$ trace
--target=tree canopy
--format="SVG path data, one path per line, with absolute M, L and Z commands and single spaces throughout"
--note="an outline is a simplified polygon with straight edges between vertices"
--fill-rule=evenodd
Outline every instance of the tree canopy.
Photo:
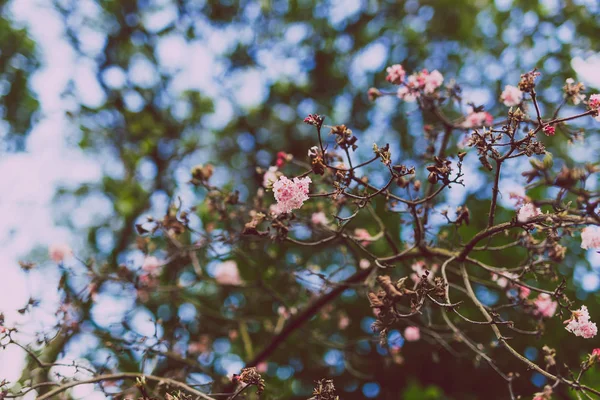
M 0 77 L 4 158 L 30 152 L 27 139 L 58 109 L 68 146 L 99 170 L 98 179 L 60 181 L 53 200 L 55 222 L 72 233 L 71 245 L 32 243 L 19 267 L 33 285 L 21 310 L 0 309 L 0 345 L 21 348 L 26 367 L 0 387 L 0 397 L 60 398 L 62 385 L 45 383 L 99 378 L 93 389 L 102 398 L 187 398 L 227 395 L 280 399 L 334 398 L 332 384 L 339 399 L 490 399 L 528 398 L 552 385 L 553 398 L 599 398 L 600 370 L 591 354 L 599 340 L 576 336 L 564 326 L 584 304 L 593 320 L 600 321 L 600 263 L 593 229 L 598 223 L 598 127 L 593 94 L 600 92 L 600 59 L 595 42 L 599 30 L 600 6 L 593 0 L 278 1 L 58 0 L 45 5 L 39 16 L 26 0 L 13 0 L 0 7 Z M 52 74 L 40 75 L 57 54 L 70 54 L 76 66 L 60 88 L 51 84 Z M 53 42 L 42 38 L 45 17 L 61 32 Z M 88 398 L 75 388 L 64 398 Z M 584 226 L 592 236 L 582 242 Z

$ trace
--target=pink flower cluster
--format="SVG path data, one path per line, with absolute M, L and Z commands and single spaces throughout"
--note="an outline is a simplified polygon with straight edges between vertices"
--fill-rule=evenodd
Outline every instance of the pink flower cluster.
M 422 93 L 427 94 L 433 94 L 442 84 L 444 80 L 443 76 L 439 71 L 435 70 L 431 72 L 425 69 L 419 72 L 412 73 L 405 81 L 406 73 L 401 64 L 396 64 L 386 68 L 387 75 L 386 80 L 397 85 L 401 85 L 397 92 L 397 97 L 408 102 L 414 102 Z
M 305 200 L 308 200 L 309 184 L 312 182 L 310 177 L 298 178 L 291 180 L 284 176 L 281 176 L 273 185 L 274 196 L 277 202 L 276 211 L 279 213 L 288 213 L 295 209 L 301 208 Z
M 393 84 L 400 84 L 403 82 L 406 75 L 406 72 L 403 67 L 399 64 L 396 64 L 391 66 L 386 69 L 387 74 L 386 79 L 389 82 Z
M 581 248 L 586 249 L 600 249 L 600 229 L 596 226 L 592 226 L 590 227 L 586 227 L 582 230 L 581 235 L 582 242 L 581 244 Z
M 518 213 L 517 218 L 519 222 L 523 223 L 534 217 L 541 215 L 541 210 L 540 208 L 536 208 L 533 203 L 526 203 L 519 209 Z
M 216 267 L 214 275 L 217 282 L 222 285 L 227 285 L 238 286 L 242 284 L 242 281 L 239 272 L 238 267 L 236 262 L 232 260 L 228 260 L 223 262 Z
M 582 306 L 580 309 L 572 312 L 572 316 L 569 320 L 565 321 L 566 325 L 567 323 L 566 330 L 572 333 L 576 336 L 587 338 L 591 338 L 597 335 L 597 325 L 589 320 L 590 318 L 588 310 L 586 306 Z
M 311 223 L 316 226 L 321 225 L 325 226 L 329 224 L 329 221 L 327 217 L 324 212 L 320 211 L 312 214 L 311 219 Z
M 555 134 L 555 127 L 550 125 L 546 125 L 543 127 L 543 131 L 546 136 L 554 136 Z
M 555 314 L 558 304 L 557 302 L 553 301 L 551 296 L 546 293 L 542 293 L 534 300 L 534 304 L 536 307 L 535 313 L 543 317 L 550 318 Z
M 463 127 L 468 128 L 472 128 L 479 127 L 487 125 L 490 126 L 493 122 L 493 116 L 489 113 L 484 111 L 476 112 L 471 111 L 467 116 L 465 120 L 462 124 Z
M 600 94 L 595 94 L 591 95 L 588 102 L 588 107 L 589 105 L 590 109 L 600 109 Z
M 523 92 L 515 86 L 506 85 L 504 90 L 501 95 L 500 99 L 504 104 L 505 106 L 510 107 L 516 106 L 520 104 L 523 98 Z

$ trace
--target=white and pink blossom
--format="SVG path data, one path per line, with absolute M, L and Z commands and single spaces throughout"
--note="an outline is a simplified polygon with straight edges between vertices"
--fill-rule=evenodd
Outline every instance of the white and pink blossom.
M 589 313 L 587 308 L 584 304 L 579 310 L 573 311 L 570 319 L 564 322 L 568 325 L 564 328 L 570 332 L 577 336 L 585 338 L 591 338 L 596 336 L 597 332 L 597 327 L 596 323 L 591 322 Z
M 156 257 L 152 256 L 147 256 L 144 260 L 142 266 L 142 270 L 146 272 L 151 274 L 155 274 L 161 266 L 162 264 L 160 260 Z
M 430 94 L 434 92 L 437 88 L 441 86 L 444 80 L 443 76 L 437 69 L 428 74 L 425 74 L 424 79 L 424 91 L 426 94 Z
M 361 259 L 359 262 L 359 268 L 362 269 L 368 269 L 371 265 L 370 261 L 366 259 Z
M 516 106 L 520 104 L 523 98 L 523 92 L 515 86 L 507 85 L 502 93 L 500 98 L 505 106 L 510 107 Z
M 419 92 L 406 86 L 402 86 L 398 89 L 397 93 L 397 97 L 406 102 L 415 102 L 416 100 L 419 96 Z
M 372 240 L 373 239 L 372 237 L 366 229 L 362 228 L 356 228 L 354 232 L 354 238 L 359 241 L 360 241 L 363 246 L 367 246 Z
M 463 123 L 462 126 L 466 128 L 472 128 L 491 125 L 493 122 L 493 116 L 487 112 L 482 111 L 480 112 L 470 112 Z
M 58 263 L 62 262 L 73 254 L 72 250 L 69 245 L 62 243 L 64 244 L 52 244 L 48 250 L 49 256 L 54 262 Z
M 404 335 L 403 333 L 404 338 L 406 341 L 411 342 L 418 341 L 420 338 L 420 331 L 419 327 L 413 326 L 408 326 L 404 331 Z
M 595 94 L 591 95 L 588 102 L 588 106 L 592 109 L 595 110 L 600 111 L 600 94 Z M 600 122 L 600 112 L 599 112 L 595 114 L 595 119 Z
M 600 109 L 600 94 L 594 94 L 590 96 L 588 103 L 589 108 L 592 109 Z
M 221 263 L 216 267 L 214 275 L 217 282 L 222 285 L 227 285 L 238 286 L 242 284 L 242 281 L 239 272 L 237 264 L 234 260 L 228 260 Z
M 328 225 L 329 221 L 327 217 L 324 212 L 320 211 L 321 212 L 316 212 L 312 214 L 311 219 L 312 224 L 315 225 Z
M 419 282 L 423 276 L 427 275 L 427 280 L 432 281 L 436 272 L 437 272 L 438 266 L 437 264 L 432 265 L 431 268 L 428 269 L 424 261 L 418 261 L 412 264 L 411 269 L 415 272 L 409 277 L 415 282 Z
M 550 318 L 555 314 L 558 304 L 556 301 L 552 300 L 552 297 L 546 293 L 542 293 L 534 300 L 534 304 L 536 308 L 535 313 L 543 317 Z
M 600 229 L 596 226 L 588 226 L 583 229 L 581 233 L 581 248 L 586 249 L 600 249 Z
M 273 185 L 277 180 L 279 176 L 278 168 L 276 166 L 272 166 L 264 173 L 263 178 L 263 187 L 268 189 L 272 187 Z
M 533 203 L 526 203 L 519 209 L 518 213 L 517 218 L 519 222 L 524 223 L 528 221 L 530 219 L 537 216 L 541 215 L 541 209 L 536 207 Z
M 278 213 L 288 213 L 295 209 L 299 209 L 308 198 L 309 186 L 312 181 L 310 177 L 298 178 L 297 177 L 291 180 L 284 176 L 281 176 L 273 185 L 274 195 L 277 202 L 277 209 Z
M 386 69 L 387 74 L 386 79 L 389 82 L 393 84 L 401 84 L 403 81 L 406 75 L 406 73 L 404 69 L 401 64 L 396 64 L 391 66 Z

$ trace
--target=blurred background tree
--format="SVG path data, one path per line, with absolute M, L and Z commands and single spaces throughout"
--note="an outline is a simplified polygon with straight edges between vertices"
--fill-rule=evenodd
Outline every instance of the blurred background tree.
M 579 78 L 593 88 L 600 88 L 600 56 L 596 53 L 600 6 L 593 0 L 545 0 L 315 1 L 59 0 L 42 6 L 60 32 L 58 46 L 68 46 L 78 66 L 62 84 L 58 109 L 65 119 L 62 137 L 70 148 L 99 169 L 94 179 L 64 179 L 57 185 L 52 212 L 58 222 L 80 239 L 76 253 L 94 258 L 103 274 L 118 273 L 120 265 L 139 269 L 148 244 L 135 246 L 139 225 L 150 215 L 161 218 L 172 204 L 191 211 L 191 223 L 200 233 L 187 238 L 190 245 L 211 232 L 216 216 L 199 202 L 205 193 L 189 184 L 191 167 L 211 162 L 216 168 L 211 184 L 237 189 L 244 202 L 261 187 L 263 170 L 274 164 L 278 150 L 305 161 L 306 150 L 317 143 L 313 128 L 300 123 L 311 112 L 325 115 L 328 123 L 347 124 L 364 145 L 356 158 L 370 158 L 369 143 L 390 143 L 394 157 L 409 167 L 429 144 L 422 132 L 435 118 L 390 97 L 371 104 L 366 90 L 383 84 L 385 66 L 399 62 L 408 70 L 437 69 L 461 85 L 463 99 L 493 112 L 504 110 L 497 98 L 505 84 L 516 84 L 521 73 L 539 67 L 542 106 L 560 103 L 565 78 Z M 191 258 L 177 259 L 161 279 L 163 288 L 144 303 L 135 298 L 135 289 L 105 280 L 94 282 L 97 299 L 79 304 L 83 329 L 70 332 L 47 355 L 49 361 L 68 356 L 84 356 L 93 365 L 166 374 L 192 374 L 190 379 L 223 387 L 223 376 L 236 371 L 269 344 L 283 319 L 276 311 L 300 308 L 322 291 L 320 275 L 339 282 L 356 271 L 359 259 L 345 246 L 322 251 L 253 242 L 224 244 L 197 254 L 201 268 L 211 276 L 218 260 L 235 259 L 249 288 L 221 289 L 194 276 Z M 342 398 L 451 398 L 456 399 L 507 398 L 504 382 L 486 367 L 421 341 L 402 348 L 403 363 L 395 362 L 370 330 L 372 314 L 361 290 L 348 289 L 269 354 L 266 398 L 309 398 L 315 379 L 333 377 Z M 2 5 L 0 72 L 4 149 L 28 152 L 26 134 L 34 127 L 44 87 L 31 76 L 40 66 L 35 36 L 26 36 L 40 21 L 32 1 L 16 0 Z M 161 336 L 173 349 L 206 338 L 208 348 L 191 367 L 161 356 L 151 362 L 132 351 L 116 351 L 109 343 L 115 336 L 130 340 L 152 334 L 141 320 L 162 320 Z M 466 189 L 451 190 L 439 209 L 469 202 L 474 224 L 459 231 L 467 238 L 484 227 L 491 177 L 477 162 L 469 164 Z M 598 313 L 598 260 L 588 263 L 575 244 L 561 272 L 572 280 L 569 289 Z M 557 164 L 598 159 L 599 142 L 588 129 L 585 145 L 568 145 L 561 134 L 546 143 Z M 531 359 L 542 360 L 541 345 L 558 346 L 567 334 L 557 322 L 555 331 L 534 347 L 527 347 L 530 338 L 514 339 Z M 90 284 L 84 272 L 75 275 L 63 274 L 61 299 L 72 299 Z M 516 392 L 529 394 L 545 384 L 543 376 L 522 369 Z M 384 220 L 397 240 L 409 240 L 398 215 Z M 517 183 L 525 166 L 518 164 L 505 178 L 507 187 Z M 582 345 L 563 356 L 574 364 L 589 350 Z M 386 182 L 374 168 L 369 180 L 378 187 Z M 187 290 L 173 291 L 175 283 L 197 282 Z M 357 222 L 368 230 L 375 221 L 365 215 Z M 514 214 L 507 201 L 499 215 L 507 219 Z M 494 263 L 519 263 L 520 253 Z M 397 265 L 397 276 L 406 275 L 411 265 Z M 46 60 L 52 59 L 52 44 L 44 43 Z M 319 275 L 306 272 L 309 265 L 319 266 Z M 29 255 L 36 261 L 44 257 L 39 250 Z M 42 284 L 30 296 L 42 298 Z M 458 141 L 452 141 L 449 153 L 456 154 Z M 293 233 L 302 238 L 311 234 L 299 229 Z M 339 330 L 340 320 L 348 320 L 350 326 Z M 487 329 L 477 340 L 490 340 Z M 326 205 L 315 200 L 314 211 Z M 571 398 L 565 390 L 558 398 Z M 432 222 L 431 236 L 438 233 Z

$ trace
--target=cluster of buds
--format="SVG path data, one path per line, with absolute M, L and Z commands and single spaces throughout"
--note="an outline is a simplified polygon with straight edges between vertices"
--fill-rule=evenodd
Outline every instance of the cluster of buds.
M 449 176 L 452 170 L 451 166 L 450 168 L 451 163 L 449 160 L 445 159 L 435 156 L 434 158 L 435 164 L 427 166 L 426 168 L 429 173 L 428 177 L 428 181 L 433 184 L 437 183 L 440 179 L 444 182 L 449 182 Z
M 304 120 L 305 123 L 315 126 L 318 129 L 320 129 L 324 121 L 324 117 L 320 115 L 316 114 L 309 114 Z
M 290 161 L 294 158 L 292 154 L 288 154 L 282 151 L 277 152 L 276 165 L 279 168 L 283 167 L 285 163 Z
M 357 146 L 356 144 L 357 138 L 353 135 L 351 130 L 344 125 L 338 125 L 332 127 L 330 133 L 336 136 L 335 141 L 336 141 L 336 145 L 343 149 L 347 149 L 351 148 L 352 150 L 356 150 Z
M 313 391 L 313 396 L 308 400 L 339 400 L 339 396 L 336 395 L 333 380 L 323 379 L 316 382 L 316 386 Z
M 396 181 L 397 185 L 402 188 L 406 188 L 413 180 L 413 185 L 415 190 L 419 190 L 421 186 L 421 182 L 417 180 L 414 180 L 415 168 L 413 167 L 407 167 L 404 165 L 392 165 L 392 169 L 398 177 Z M 413 175 L 412 179 L 408 179 L 404 177 L 408 175 Z
M 534 154 L 538 155 L 542 155 L 546 153 L 546 149 L 543 143 L 536 140 L 532 140 L 533 136 L 530 136 L 530 140 L 526 144 L 524 148 L 522 148 L 523 152 L 529 157 L 530 157 Z
M 251 214 L 252 219 L 244 225 L 244 230 L 243 228 L 242 234 L 247 235 L 251 235 L 264 236 L 268 234 L 268 232 L 258 230 L 258 226 L 264 221 L 266 217 L 264 213 L 257 212 L 253 210 Z
M 380 158 L 384 165 L 389 166 L 391 163 L 391 153 L 389 149 L 389 144 L 386 144 L 383 148 L 379 148 L 377 144 L 373 142 L 373 150 L 376 155 Z
M 568 78 L 563 89 L 567 100 L 570 100 L 574 105 L 578 105 L 584 100 L 586 96 L 582 93 L 585 89 L 584 83 L 579 82 L 575 83 L 575 82 L 572 78 Z
M 191 183 L 195 185 L 203 184 L 207 184 L 209 179 L 213 176 L 214 168 L 210 163 L 205 165 L 197 165 L 192 168 L 191 171 L 192 178 Z
M 239 375 L 235 374 L 233 375 L 232 380 L 235 383 L 241 383 L 245 385 L 253 385 L 257 387 L 257 394 L 260 395 L 265 389 L 265 382 L 260 375 L 255 367 L 250 367 L 248 368 L 244 368 Z
M 413 296 L 415 292 L 405 287 L 406 277 L 402 278 L 394 283 L 389 276 L 381 275 L 376 278 L 381 288 L 377 293 L 369 292 L 368 297 L 370 305 L 378 319 L 371 328 L 375 331 L 381 331 L 396 321 L 396 315 L 395 304 L 401 300 L 405 296 Z
M 308 151 L 308 157 L 310 158 L 312 171 L 318 175 L 323 175 L 325 171 L 326 166 L 324 162 L 323 156 L 320 152 L 318 146 L 312 146 Z
M 511 106 L 508 113 L 508 116 L 510 120 L 516 122 L 520 122 L 524 121 L 527 117 L 527 114 L 519 107 L 513 109 Z
M 523 92 L 532 93 L 535 88 L 535 79 L 541 75 L 536 69 L 521 75 L 520 81 L 518 85 L 519 90 Z
M 556 350 L 545 345 L 541 348 L 544 354 L 544 361 L 546 365 L 546 369 L 548 369 L 556 365 Z
M 382 95 L 380 91 L 376 88 L 373 87 L 368 90 L 368 97 L 369 101 L 373 101 L 380 97 Z

